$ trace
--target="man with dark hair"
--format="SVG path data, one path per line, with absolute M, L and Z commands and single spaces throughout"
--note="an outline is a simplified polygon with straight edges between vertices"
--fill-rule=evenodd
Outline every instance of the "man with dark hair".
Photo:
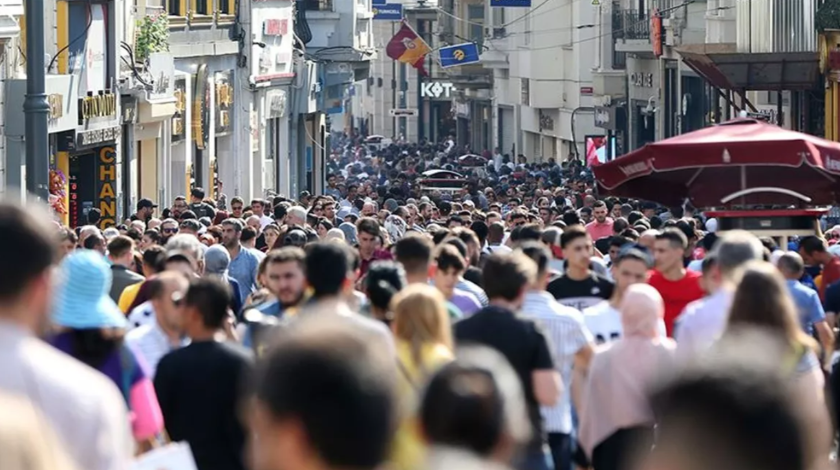
M 427 283 L 429 279 L 433 256 L 434 246 L 430 239 L 423 234 L 409 232 L 395 244 L 395 256 L 397 261 L 402 264 L 406 274 L 408 284 Z
M 434 285 L 457 310 L 456 317 L 470 316 L 481 308 L 479 300 L 473 295 L 456 287 L 462 275 L 466 269 L 467 264 L 463 256 L 453 244 L 443 243 L 437 249 L 435 255 L 435 262 L 432 279 Z
M 527 318 L 542 326 L 552 348 L 555 367 L 564 384 L 575 384 L 572 380 L 572 369 L 586 371 L 593 353 L 593 338 L 584 325 L 583 318 L 580 312 L 572 308 L 560 304 L 546 291 L 551 275 L 549 268 L 550 252 L 541 242 L 530 241 L 520 245 L 519 250 L 534 261 L 537 266 L 537 280 L 526 293 L 522 310 L 523 318 Z M 544 410 L 544 417 L 555 470 L 572 470 L 573 447 L 572 392 L 568 387 L 563 390 L 560 399 L 555 406 Z M 576 385 L 575 391 L 580 392 Z
M 261 228 L 263 228 L 269 224 L 273 223 L 275 221 L 265 213 L 267 209 L 271 209 L 263 199 L 256 198 L 251 201 L 251 209 L 254 215 L 260 217 Z
M 240 219 L 229 218 L 222 222 L 222 243 L 228 251 L 230 255 L 231 261 L 229 268 L 229 275 L 238 281 L 240 287 L 240 291 L 242 299 L 246 299 L 256 289 L 256 277 L 260 261 L 260 259 L 253 251 L 246 248 L 241 244 L 240 239 L 244 225 Z
M 127 412 L 125 400 L 113 381 L 39 339 L 48 325 L 54 291 L 53 263 L 56 258 L 55 228 L 48 223 L 50 215 L 39 207 L 25 207 L 0 201 L 0 231 L 4 240 L 0 247 L 0 358 L 0 393 L 27 397 L 62 442 L 75 467 L 91 470 L 107 470 L 129 467 L 134 445 L 126 420 Z
M 779 374 L 779 362 L 773 363 L 756 356 L 755 351 L 767 356 L 767 348 L 738 337 L 741 347 L 734 344 L 728 354 L 723 351 L 673 377 L 655 389 L 648 400 L 654 412 L 650 422 L 657 422 L 657 447 L 640 462 L 640 470 L 654 470 L 666 468 L 677 470 L 702 470 L 706 469 L 727 470 L 806 470 L 827 460 L 827 456 L 813 455 L 808 448 L 814 438 L 828 440 L 828 436 L 812 436 L 809 429 L 802 420 L 800 407 L 790 396 L 790 377 Z M 743 349 L 743 344 L 751 344 L 753 348 Z
M 255 398 L 249 418 L 255 438 L 252 445 L 251 460 L 253 470 L 376 470 L 387 458 L 397 419 L 396 373 L 394 357 L 380 343 L 370 340 L 369 335 L 349 318 L 335 318 L 330 320 L 301 318 L 290 326 L 276 346 L 268 350 L 256 377 Z M 312 398 L 322 396 L 327 391 L 331 398 L 322 400 Z
M 603 201 L 596 201 L 592 207 L 592 213 L 594 220 L 586 224 L 586 230 L 594 241 L 606 237 L 613 235 L 613 219 L 608 216 L 608 209 L 606 203 Z
M 370 332 L 376 338 L 384 342 L 390 351 L 394 351 L 393 336 L 384 323 L 372 320 L 359 314 L 349 305 L 348 300 L 353 298 L 355 276 L 354 267 L 354 254 L 346 244 L 326 242 L 317 242 L 306 246 L 305 271 L 307 284 L 312 291 L 312 296 L 308 303 L 302 307 L 299 316 L 330 315 L 336 315 L 349 318 Z
M 108 244 L 108 257 L 111 263 L 112 282 L 109 295 L 115 302 L 119 301 L 120 296 L 126 287 L 142 282 L 145 278 L 133 271 L 134 259 L 134 244 L 133 240 L 125 236 L 121 235 L 112 239 Z
M 633 284 L 647 283 L 649 270 L 652 265 L 652 261 L 647 253 L 638 248 L 626 246 L 614 255 L 611 269 L 613 278 L 615 282 L 615 288 L 611 297 L 583 310 L 584 323 L 593 336 L 597 344 L 604 344 L 615 340 L 623 336 L 623 327 L 619 310 L 625 292 Z M 658 329 L 661 336 L 667 336 L 664 320 L 659 320 Z
M 236 196 L 231 199 L 231 217 L 241 219 L 243 215 L 244 211 L 244 201 L 240 196 Z
M 292 246 L 269 251 L 259 266 L 258 277 L 260 283 L 273 295 L 275 300 L 258 309 L 265 314 L 281 315 L 287 310 L 297 307 L 303 298 L 306 286 L 305 271 L 305 263 L 306 255 L 302 249 Z
M 686 270 L 684 266 L 684 253 L 688 245 L 688 241 L 683 231 L 677 228 L 668 228 L 658 234 L 654 243 L 654 254 L 656 265 L 649 278 L 648 283 L 655 288 L 661 295 L 665 305 L 665 314 L 664 319 L 667 330 L 669 336 L 673 336 L 674 322 L 689 303 L 704 297 L 704 293 L 700 283 L 701 273 Z
M 130 220 L 134 221 L 139 220 L 147 223 L 153 216 L 154 209 L 158 207 L 152 200 L 145 198 L 138 200 L 136 207 L 136 213 L 130 216 Z
M 174 441 L 185 441 L 189 444 L 199 470 L 244 470 L 246 466 L 246 433 L 238 413 L 245 400 L 245 381 L 252 377 L 253 359 L 248 350 L 232 342 L 217 341 L 215 336 L 230 327 L 231 318 L 229 314 L 230 294 L 228 286 L 215 279 L 203 278 L 192 281 L 184 297 L 176 300 L 183 308 L 184 329 L 191 342 L 188 346 L 169 353 L 160 360 L 154 380 L 155 389 L 169 437 Z
M 364 276 L 373 261 L 382 260 L 393 260 L 391 253 L 382 249 L 382 238 L 381 227 L 379 223 L 375 218 L 369 217 L 364 217 L 359 219 L 356 225 L 357 230 L 358 252 L 361 258 L 360 276 Z
M 488 234 L 487 245 L 484 249 L 484 253 L 491 254 L 497 252 L 503 254 L 512 252 L 510 248 L 503 244 L 505 235 L 505 225 L 501 222 L 493 222 L 488 228 Z
M 544 431 L 539 405 L 554 406 L 558 401 L 561 385 L 559 376 L 554 369 L 554 363 L 544 334 L 533 321 L 518 318 L 514 312 L 521 309 L 527 289 L 536 281 L 537 268 L 532 260 L 520 252 L 507 255 L 494 254 L 487 258 L 483 270 L 483 277 L 490 304 L 469 318 L 455 324 L 455 336 L 460 344 L 474 342 L 492 347 L 506 357 L 516 371 L 523 389 L 533 432 L 533 439 L 525 451 L 521 468 L 534 469 L 548 469 L 544 448 Z
M 828 286 L 840 280 L 840 259 L 829 252 L 824 239 L 814 236 L 805 236 L 800 241 L 798 251 L 806 265 L 813 266 L 817 265 L 822 266 L 822 280 L 819 288 L 820 298 L 825 302 L 825 292 Z
M 215 208 L 203 201 L 206 195 L 204 189 L 197 187 L 191 190 L 191 202 L 187 208 L 196 215 L 196 218 L 208 217 L 212 220 L 215 216 Z
M 561 248 L 564 258 L 564 274 L 549 283 L 546 289 L 562 304 L 574 308 L 580 311 L 610 297 L 613 291 L 613 282 L 597 273 L 592 269 L 592 258 L 593 248 L 590 236 L 580 224 L 566 228 L 561 235 Z

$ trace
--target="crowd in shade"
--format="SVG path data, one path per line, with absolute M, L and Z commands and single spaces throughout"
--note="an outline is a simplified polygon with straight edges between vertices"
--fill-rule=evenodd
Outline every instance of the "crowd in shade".
M 597 196 L 589 171 L 574 163 L 532 163 L 489 151 L 480 166 L 467 166 L 452 142 L 367 148 L 348 139 L 336 145 L 323 194 L 276 195 L 269 198 L 208 198 L 200 187 L 164 207 L 142 198 L 130 220 L 105 228 L 92 210 L 84 227 L 63 227 L 39 206 L 0 201 L 0 470 L 123 470 L 172 443 L 187 442 L 197 470 L 506 470 L 704 470 L 812 470 L 833 465 L 840 374 L 835 369 L 835 328 L 840 305 L 840 266 L 833 232 L 795 239 L 788 247 L 740 230 L 717 231 L 717 222 L 691 207 L 662 207 L 653 202 Z M 430 169 L 458 172 L 458 187 L 428 186 Z

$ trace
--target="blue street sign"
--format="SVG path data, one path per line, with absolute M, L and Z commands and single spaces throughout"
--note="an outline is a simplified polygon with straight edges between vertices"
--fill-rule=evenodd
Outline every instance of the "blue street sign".
M 387 4 L 387 0 L 373 0 L 372 3 L 373 6 L 385 5 Z
M 374 20 L 380 20 L 399 21 L 403 19 L 403 4 L 386 4 L 373 7 Z
M 490 0 L 490 7 L 531 7 L 531 0 Z
M 479 62 L 480 53 L 476 43 L 464 43 L 458 45 L 443 47 L 439 49 L 440 64 L 443 68 L 462 65 Z

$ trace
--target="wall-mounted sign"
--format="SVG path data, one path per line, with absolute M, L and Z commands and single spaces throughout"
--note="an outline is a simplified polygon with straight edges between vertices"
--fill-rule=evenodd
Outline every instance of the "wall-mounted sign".
M 386 4 L 384 5 L 380 5 L 373 7 L 374 20 L 393 21 L 398 21 L 403 19 L 403 4 Z
M 99 222 L 100 229 L 104 229 L 108 227 L 116 225 L 117 217 L 117 205 L 116 188 L 115 188 L 117 176 L 116 153 L 114 147 L 103 147 L 99 152 L 98 157 L 97 180 L 97 195 L 98 207 L 101 213 L 101 218 Z
M 490 7 L 511 7 L 515 8 L 524 7 L 531 7 L 531 0 L 490 0 Z
M 658 58 L 663 55 L 663 44 L 664 40 L 663 35 L 663 22 L 661 14 L 658 8 L 653 8 L 650 17 L 650 39 L 653 49 L 654 56 Z
M 630 78 L 631 84 L 638 87 L 651 88 L 653 87 L 653 73 L 631 73 Z
M 554 119 L 550 116 L 540 111 L 539 114 L 539 127 L 540 131 L 545 130 L 553 131 L 555 126 Z
M 122 95 L 120 102 L 121 106 L 122 124 L 134 124 L 137 120 L 137 99 L 130 95 Z
M 271 90 L 266 93 L 266 100 L 268 104 L 268 114 L 267 118 L 271 119 L 283 117 L 285 115 L 287 98 L 285 90 Z
M 109 91 L 100 91 L 96 93 L 92 92 L 88 92 L 87 96 L 79 98 L 78 110 L 79 120 L 79 124 L 84 124 L 91 119 L 106 118 L 112 118 L 116 117 L 117 107 L 117 98 L 115 94 Z
M 174 95 L 176 102 L 176 111 L 172 118 L 172 141 L 177 142 L 183 140 L 185 136 L 185 127 L 187 106 L 186 83 L 186 77 L 180 76 L 174 79 Z
M 209 105 L 209 90 L 208 83 L 209 73 L 206 64 L 200 64 L 195 77 L 192 119 L 192 132 L 194 141 L 197 149 L 202 150 L 206 147 L 207 140 L 209 136 L 209 113 L 208 109 Z
M 150 54 L 148 61 L 148 71 L 152 78 L 152 90 L 148 91 L 148 98 L 153 100 L 156 99 L 171 99 L 174 89 L 173 79 L 175 75 L 174 56 L 168 52 L 158 52 Z
M 421 96 L 423 97 L 436 99 L 443 98 L 450 98 L 452 93 L 455 88 L 452 83 L 444 82 L 439 82 L 423 82 L 421 85 Z
M 59 94 L 51 94 L 46 98 L 48 98 L 49 110 L 49 120 L 56 120 L 60 118 L 64 115 L 63 102 L 63 96 Z
M 232 129 L 232 121 L 234 97 L 233 78 L 233 70 L 221 72 L 215 72 L 215 132 L 216 136 L 227 135 Z
M 263 36 L 270 36 L 274 37 L 279 36 L 284 36 L 288 34 L 288 19 L 266 19 L 263 23 Z
M 106 128 L 83 131 L 79 131 L 76 135 L 76 149 L 80 149 L 98 146 L 104 143 L 109 143 L 117 141 L 121 135 L 121 126 L 115 126 Z
M 580 87 L 580 94 L 583 96 L 592 96 L 594 92 L 594 87 L 590 87 L 586 86 L 588 87 Z

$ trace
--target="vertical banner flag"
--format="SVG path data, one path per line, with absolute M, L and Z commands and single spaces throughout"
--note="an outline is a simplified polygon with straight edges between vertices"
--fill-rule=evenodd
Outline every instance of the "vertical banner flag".
M 456 45 L 444 47 L 439 49 L 440 66 L 444 68 L 475 63 L 480 61 L 478 47 L 476 43 L 465 43 Z
M 399 62 L 408 64 L 415 68 L 422 75 L 427 75 L 424 65 L 425 56 L 432 50 L 429 46 L 411 27 L 407 22 L 403 21 L 401 27 L 388 43 L 386 47 L 386 52 L 387 56 Z

